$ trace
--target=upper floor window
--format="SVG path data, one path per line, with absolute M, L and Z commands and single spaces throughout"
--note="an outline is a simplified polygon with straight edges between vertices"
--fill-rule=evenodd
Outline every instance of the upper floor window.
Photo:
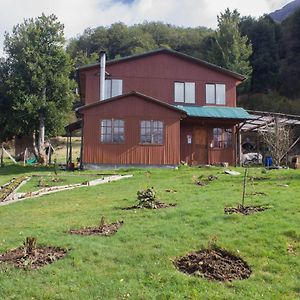
M 226 88 L 225 84 L 206 84 L 206 104 L 212 104 L 225 105 L 226 103 Z
M 175 102 L 194 103 L 195 103 L 195 83 L 193 82 L 175 82 L 174 85 L 174 94 Z
M 227 148 L 232 146 L 232 129 L 216 128 L 214 128 L 213 131 L 213 147 L 216 148 Z
M 122 94 L 122 80 L 118 79 L 106 79 L 105 82 L 105 99 L 111 98 L 112 97 L 117 96 Z
M 105 120 L 101 120 L 101 142 L 104 143 L 123 143 L 124 141 L 124 120 L 108 119 L 103 119 Z
M 140 124 L 140 142 L 143 144 L 163 144 L 163 122 L 161 121 L 155 121 L 151 120 L 147 121 L 142 120 Z

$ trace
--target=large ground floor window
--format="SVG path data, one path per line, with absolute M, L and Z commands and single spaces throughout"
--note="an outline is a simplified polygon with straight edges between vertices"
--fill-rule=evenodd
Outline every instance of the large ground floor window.
M 101 120 L 101 137 L 100 139 L 102 143 L 123 143 L 125 139 L 124 134 L 124 120 L 114 119 L 103 119 L 105 120 Z
M 163 144 L 163 123 L 162 121 L 144 120 L 140 122 L 140 143 L 143 144 Z
M 220 128 L 213 128 L 213 148 L 228 148 L 232 146 L 232 129 Z

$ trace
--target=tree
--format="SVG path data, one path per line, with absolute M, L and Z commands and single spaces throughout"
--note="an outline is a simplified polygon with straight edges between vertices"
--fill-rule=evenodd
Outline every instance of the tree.
M 229 9 L 226 9 L 224 13 L 221 13 L 218 17 L 218 28 L 215 33 L 213 40 L 207 40 L 211 44 L 210 48 L 211 48 L 207 54 L 210 61 L 220 66 L 244 75 L 247 77 L 251 77 L 252 69 L 249 62 L 249 59 L 252 53 L 252 48 L 251 44 L 246 36 L 242 36 L 239 29 L 240 18 L 240 14 L 235 9 L 232 13 Z
M 259 133 L 262 138 L 263 142 L 268 146 L 270 154 L 272 157 L 276 166 L 279 166 L 281 161 L 285 156 L 289 150 L 291 145 L 292 138 L 292 134 L 290 126 L 285 125 L 282 123 L 275 116 L 274 123 L 270 124 L 266 123 L 266 125 L 263 129 L 259 130 Z
M 281 55 L 280 70 L 280 92 L 286 96 L 296 99 L 300 99 L 300 33 L 300 8 L 295 13 L 283 22 L 282 27 L 281 49 L 280 57 Z
M 73 84 L 69 77 L 73 67 L 71 59 L 64 49 L 65 40 L 64 37 L 64 27 L 57 19 L 55 15 L 47 16 L 43 15 L 34 19 L 30 18 L 19 24 L 14 27 L 11 35 L 6 32 L 4 44 L 4 49 L 7 55 L 6 63 L 8 70 L 8 75 L 5 81 L 12 110 L 14 121 L 18 123 L 20 128 L 20 132 L 27 134 L 35 134 L 35 141 L 38 140 L 38 144 L 37 151 L 38 155 L 42 155 L 45 136 L 45 130 L 47 135 L 55 135 L 61 130 L 71 109 L 73 100 Z
M 280 32 L 279 27 L 281 26 L 273 21 L 270 16 L 266 15 L 257 20 L 250 17 L 243 17 L 239 26 L 242 35 L 248 37 L 252 44 L 253 52 L 250 58 L 250 63 L 253 69 L 251 80 L 250 92 L 263 92 L 263 93 L 276 90 L 279 70 L 279 46 Z

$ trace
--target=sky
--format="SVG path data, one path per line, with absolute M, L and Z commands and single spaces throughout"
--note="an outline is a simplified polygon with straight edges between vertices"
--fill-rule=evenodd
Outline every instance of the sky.
M 25 19 L 40 16 L 43 12 L 47 15 L 54 13 L 58 17 L 59 21 L 65 25 L 65 32 L 66 38 L 75 37 L 83 32 L 87 27 L 94 28 L 101 25 L 108 26 L 115 22 L 121 21 L 128 25 L 140 23 L 145 20 L 150 21 L 161 21 L 179 26 L 192 27 L 202 26 L 216 28 L 217 24 L 217 15 L 228 7 L 231 9 L 237 9 L 242 16 L 250 16 L 257 17 L 280 8 L 292 0 L 253 0 L 249 1 L 237 0 L 187 0 L 183 1 L 175 0 L 0 0 L 0 55 L 3 55 L 3 47 L 4 33 L 7 32 L 11 33 L 13 26 L 17 24 L 22 23 Z

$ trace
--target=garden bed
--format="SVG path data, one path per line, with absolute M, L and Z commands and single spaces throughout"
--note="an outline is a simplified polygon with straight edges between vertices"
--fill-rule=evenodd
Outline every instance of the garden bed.
M 0 187 L 0 202 L 2 202 L 7 201 L 11 199 L 11 197 L 23 183 L 30 179 L 29 177 L 23 176 L 22 177 L 14 178 L 7 183 Z
M 175 204 L 169 204 L 158 201 L 154 201 L 151 205 L 135 205 L 128 207 L 122 208 L 122 210 L 126 210 L 141 209 L 162 209 L 167 208 L 174 207 L 177 205 Z
M 245 206 L 239 205 L 236 207 L 225 207 L 224 209 L 224 213 L 227 214 L 239 213 L 245 215 L 253 214 L 259 212 L 265 211 L 265 210 L 269 209 L 269 207 L 263 206 Z
M 17 268 L 24 269 L 38 269 L 44 266 L 51 264 L 56 261 L 63 258 L 67 254 L 67 250 L 57 247 L 37 247 L 32 254 L 29 255 L 25 253 L 24 247 L 20 247 L 15 249 L 10 250 L 0 255 L 0 263 L 6 263 L 12 265 Z
M 174 263 L 178 270 L 189 275 L 199 276 L 210 280 L 225 281 L 241 280 L 249 277 L 251 273 L 251 270 L 249 266 L 243 259 L 228 252 L 223 249 L 217 248 L 213 248 L 209 249 L 205 249 L 195 252 L 188 254 L 175 260 Z
M 85 227 L 78 229 L 73 229 L 68 231 L 67 233 L 71 234 L 84 235 L 94 235 L 109 236 L 115 234 L 123 224 L 125 222 L 121 221 L 117 221 L 117 222 L 106 224 L 105 224 L 102 226 L 89 227 Z

